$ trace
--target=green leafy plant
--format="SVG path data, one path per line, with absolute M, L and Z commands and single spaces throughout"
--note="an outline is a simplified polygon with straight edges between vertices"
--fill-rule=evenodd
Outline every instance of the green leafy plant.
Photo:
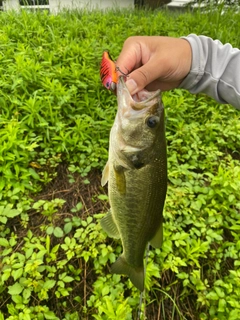
M 225 319 L 238 320 L 240 316 L 239 301 L 240 291 L 240 238 L 239 233 L 240 191 L 240 129 L 239 112 L 230 106 L 218 104 L 205 95 L 194 95 L 179 89 L 162 94 L 167 116 L 166 133 L 168 148 L 168 190 L 164 213 L 164 241 L 161 249 L 150 249 L 146 271 L 146 290 L 141 309 L 139 305 L 140 294 L 127 277 L 109 273 L 110 266 L 123 251 L 119 241 L 108 238 L 102 229 L 99 222 L 109 208 L 106 190 L 100 186 L 100 175 L 108 156 L 109 132 L 115 117 L 117 104 L 116 97 L 102 87 L 99 75 L 99 67 L 103 51 L 107 49 L 116 60 L 126 37 L 134 35 L 162 35 L 179 37 L 190 33 L 201 34 L 230 43 L 235 47 L 240 47 L 238 11 L 221 6 L 209 6 L 205 12 L 199 9 L 193 12 L 173 13 L 163 10 L 153 10 L 65 11 L 57 15 L 50 15 L 46 12 L 2 12 L 0 18 L 0 82 L 1 86 L 0 103 L 0 320 L 57 319 L 69 320 L 88 319 L 173 319 L 206 320 Z

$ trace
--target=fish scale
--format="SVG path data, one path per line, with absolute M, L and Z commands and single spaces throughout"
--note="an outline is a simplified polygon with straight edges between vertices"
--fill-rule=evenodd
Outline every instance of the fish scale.
M 108 182 L 108 188 L 111 211 L 100 221 L 102 226 L 109 236 L 122 239 L 123 253 L 112 266 L 112 272 L 129 276 L 132 283 L 142 292 L 144 288 L 144 270 L 143 259 L 146 246 L 149 241 L 153 247 L 161 247 L 162 241 L 162 215 L 167 189 L 167 162 L 164 117 L 164 111 L 159 92 L 150 93 L 145 90 L 139 95 L 146 100 L 134 101 L 125 84 L 124 78 L 120 76 L 117 88 L 118 104 L 118 110 L 115 121 L 110 133 L 109 159 L 103 172 L 102 185 Z

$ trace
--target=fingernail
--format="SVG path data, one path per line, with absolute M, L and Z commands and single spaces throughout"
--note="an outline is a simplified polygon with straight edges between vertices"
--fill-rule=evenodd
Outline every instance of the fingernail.
M 137 83 L 132 79 L 130 79 L 126 81 L 126 85 L 130 93 L 131 94 L 135 93 L 135 92 L 137 88 Z

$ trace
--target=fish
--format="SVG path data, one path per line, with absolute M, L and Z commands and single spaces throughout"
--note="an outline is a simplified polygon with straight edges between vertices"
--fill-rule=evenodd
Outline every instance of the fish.
M 121 239 L 123 251 L 111 268 L 112 273 L 127 275 L 135 287 L 143 292 L 145 279 L 143 259 L 146 247 L 149 242 L 155 248 L 161 248 L 163 240 L 163 211 L 167 189 L 167 153 L 165 133 L 164 108 L 159 91 L 150 92 L 145 89 L 132 96 L 127 88 L 124 76 L 119 76 L 117 87 L 117 94 L 118 108 L 114 122 L 110 132 L 109 143 L 108 161 L 103 170 L 101 182 L 102 186 L 108 184 L 108 194 L 110 206 L 110 210 L 101 220 L 101 225 L 104 231 L 112 238 Z
M 108 51 L 104 51 L 102 57 L 100 68 L 100 75 L 102 84 L 109 90 L 113 91 L 114 92 L 116 91 L 117 81 L 118 83 L 118 78 L 116 66 L 114 61 L 112 60 Z

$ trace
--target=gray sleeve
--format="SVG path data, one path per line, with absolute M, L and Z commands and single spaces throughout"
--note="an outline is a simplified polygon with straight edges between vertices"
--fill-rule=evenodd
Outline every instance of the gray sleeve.
M 190 44 L 192 49 L 192 63 L 190 72 L 180 85 L 180 87 L 188 90 L 192 93 L 205 93 L 221 103 L 228 103 L 239 109 L 240 109 L 240 50 L 232 47 L 229 43 L 224 45 L 219 41 L 205 36 L 197 36 L 192 34 L 182 39 L 186 39 Z

